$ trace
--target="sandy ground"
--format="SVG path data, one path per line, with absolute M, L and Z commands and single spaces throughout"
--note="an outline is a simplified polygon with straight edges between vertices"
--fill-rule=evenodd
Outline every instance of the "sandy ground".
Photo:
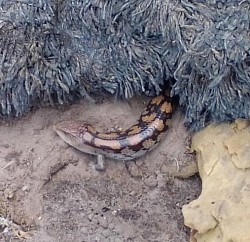
M 105 171 L 99 172 L 92 168 L 95 157 L 81 153 L 63 142 L 52 129 L 52 125 L 64 120 L 77 119 L 86 120 L 98 128 L 127 127 L 137 119 L 146 104 L 146 97 L 137 97 L 128 102 L 115 101 L 110 99 L 97 104 L 86 101 L 68 107 L 52 108 L 42 108 L 28 114 L 24 117 L 9 121 L 0 121 L 0 215 L 0 241 L 19 241 L 13 238 L 15 233 L 19 232 L 20 239 L 31 236 L 25 241 L 32 242 L 55 242 L 122 241 L 163 241 L 180 242 L 189 240 L 189 229 L 184 226 L 181 210 L 182 206 L 200 195 L 200 181 L 198 176 L 190 176 L 196 169 L 195 157 L 187 152 L 191 136 L 185 129 L 181 112 L 177 110 L 173 118 L 172 126 L 162 144 L 150 153 L 135 161 L 125 163 L 117 161 L 107 160 Z

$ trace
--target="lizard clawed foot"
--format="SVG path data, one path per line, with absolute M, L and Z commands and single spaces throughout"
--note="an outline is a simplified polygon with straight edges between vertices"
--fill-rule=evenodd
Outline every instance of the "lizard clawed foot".
M 97 155 L 97 161 L 93 162 L 95 161 L 91 161 L 90 166 L 91 164 L 92 168 L 96 170 L 97 171 L 104 171 L 106 169 L 105 164 L 105 160 L 103 155 Z

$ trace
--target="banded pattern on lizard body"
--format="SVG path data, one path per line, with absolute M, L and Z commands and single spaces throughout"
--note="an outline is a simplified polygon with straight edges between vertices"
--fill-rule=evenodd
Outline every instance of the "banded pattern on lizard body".
M 100 158 L 106 157 L 125 161 L 134 159 L 143 155 L 157 146 L 162 140 L 169 125 L 168 123 L 172 116 L 172 106 L 170 97 L 166 95 L 160 95 L 151 100 L 137 122 L 125 131 L 119 132 L 103 133 L 98 131 L 88 123 L 81 121 L 65 121 L 54 126 L 54 129 L 59 136 L 67 143 L 80 151 L 90 154 L 96 155 Z

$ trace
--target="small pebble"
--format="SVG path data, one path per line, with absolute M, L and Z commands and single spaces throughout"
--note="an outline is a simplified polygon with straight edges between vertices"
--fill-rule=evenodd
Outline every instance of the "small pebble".
M 92 213 L 88 215 L 88 218 L 91 222 L 93 220 L 94 216 L 94 214 Z
M 115 228 L 115 224 L 114 223 L 110 223 L 108 226 L 109 229 L 112 230 Z
M 112 234 L 112 231 L 108 230 L 110 229 L 106 229 L 101 232 L 102 234 L 105 238 L 109 238 Z
M 144 180 L 145 185 L 147 185 L 147 186 L 152 188 L 157 186 L 158 184 L 156 177 L 152 175 L 153 176 L 150 176 Z
M 99 225 L 103 227 L 104 228 L 108 228 L 108 222 L 106 218 L 104 217 L 102 217 L 98 219 Z
M 14 196 L 14 192 L 12 191 L 7 190 L 4 192 L 5 198 L 10 199 L 12 199 Z
M 29 191 L 29 187 L 27 186 L 23 186 L 22 189 L 22 191 Z

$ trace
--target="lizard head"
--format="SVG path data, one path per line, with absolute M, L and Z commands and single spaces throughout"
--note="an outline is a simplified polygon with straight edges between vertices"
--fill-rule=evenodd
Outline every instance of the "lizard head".
M 67 143 L 71 145 L 72 145 L 73 142 L 77 142 L 78 140 L 82 139 L 83 135 L 89 130 L 90 126 L 90 125 L 82 121 L 64 121 L 53 126 L 53 128 L 58 135 Z
M 95 148 L 94 147 L 90 145 L 90 143 L 92 139 L 92 134 L 96 132 L 94 128 L 89 124 L 82 121 L 65 121 L 63 122 L 58 124 L 53 127 L 55 131 L 64 141 L 65 142 L 71 146 L 83 152 L 90 154 L 95 154 L 97 153 Z

